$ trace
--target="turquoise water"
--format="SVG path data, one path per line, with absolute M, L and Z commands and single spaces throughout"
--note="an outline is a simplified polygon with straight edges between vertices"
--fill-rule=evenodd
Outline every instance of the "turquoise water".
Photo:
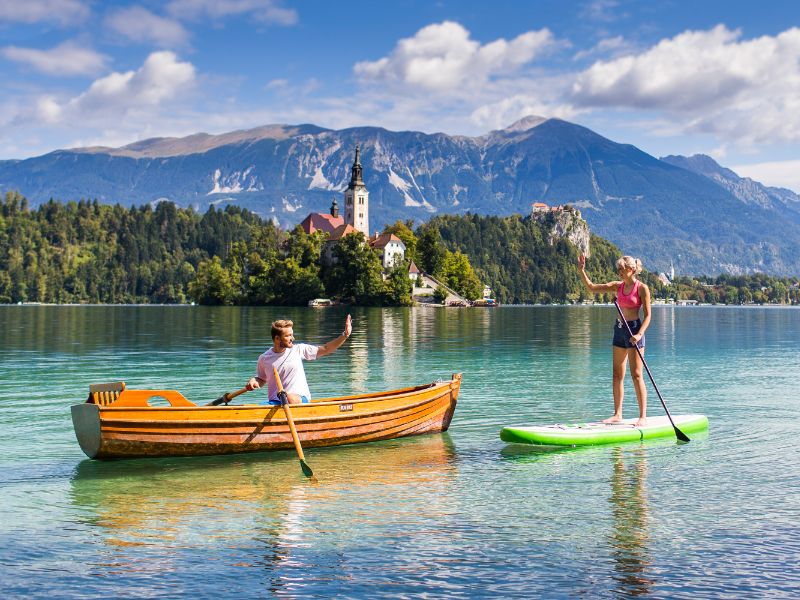
M 504 307 L 493 309 L 353 309 L 354 335 L 338 352 L 306 367 L 314 397 L 390 389 L 465 374 L 458 406 L 449 433 L 347 447 L 309 450 L 305 455 L 320 483 L 306 481 L 293 453 L 107 462 L 86 460 L 74 439 L 68 406 L 86 399 L 89 383 L 124 380 L 129 387 L 174 388 L 200 404 L 243 386 L 268 342 L 271 320 L 293 317 L 297 339 L 321 344 L 341 332 L 345 313 L 337 309 L 0 306 L 0 429 L 0 587 L 5 597 L 161 597 L 235 595 L 246 597 L 701 597 L 706 598 L 795 597 L 800 586 L 800 462 L 795 444 L 799 436 L 800 310 L 786 308 L 656 307 L 648 335 L 647 361 L 672 414 L 707 413 L 711 430 L 680 446 L 673 440 L 551 451 L 506 446 L 498 437 L 500 426 L 594 419 L 611 414 L 610 346 L 614 307 Z M 636 401 L 628 381 L 624 416 L 636 416 Z M 650 387 L 650 415 L 664 414 Z

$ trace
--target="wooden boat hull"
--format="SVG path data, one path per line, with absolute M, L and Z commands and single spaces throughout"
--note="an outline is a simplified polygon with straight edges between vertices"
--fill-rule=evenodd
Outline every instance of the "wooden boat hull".
M 86 456 L 99 459 L 207 455 L 294 449 L 289 427 L 282 407 L 259 405 L 197 406 L 173 390 L 124 390 L 124 385 L 108 404 L 103 404 L 93 392 L 85 403 L 71 406 L 73 423 L 79 443 Z M 309 448 L 349 444 L 446 431 L 454 414 L 462 375 L 454 374 L 452 380 L 382 393 L 323 399 L 312 403 L 291 405 L 291 413 L 303 448 Z M 171 406 L 158 407 L 148 404 L 153 397 L 165 398 Z

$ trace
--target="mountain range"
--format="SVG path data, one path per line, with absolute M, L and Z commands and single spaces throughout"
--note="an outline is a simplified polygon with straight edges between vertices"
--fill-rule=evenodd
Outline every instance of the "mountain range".
M 614 142 L 584 127 L 558 119 L 527 117 L 507 128 L 476 137 L 391 131 L 373 126 L 334 130 L 311 125 L 274 125 L 217 135 L 200 133 L 188 137 L 147 139 L 120 148 L 92 147 L 61 150 L 29 159 L 0 161 L 0 191 L 18 190 L 35 206 L 52 198 L 63 201 L 84 198 L 133 206 L 167 200 L 205 212 L 209 206 L 234 203 L 291 228 L 311 212 L 328 212 L 334 197 L 342 207 L 342 194 L 349 180 L 355 147 L 359 145 L 369 199 L 371 228 L 376 230 L 398 219 L 421 222 L 437 214 L 465 213 L 496 214 L 529 213 L 534 202 L 578 207 L 594 233 L 612 241 L 625 253 L 640 256 L 649 270 L 666 271 L 672 263 L 678 273 L 703 274 L 762 272 L 779 275 L 800 274 L 800 196 L 789 190 L 769 187 L 739 176 L 704 155 L 657 158 L 633 146 Z

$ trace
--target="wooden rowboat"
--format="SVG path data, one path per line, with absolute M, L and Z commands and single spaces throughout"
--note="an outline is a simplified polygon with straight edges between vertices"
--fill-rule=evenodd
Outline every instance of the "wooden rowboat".
M 293 441 L 282 406 L 261 405 L 197 406 L 176 390 L 127 390 L 123 382 L 91 385 L 87 402 L 71 406 L 73 424 L 80 447 L 88 457 L 102 459 L 224 454 L 294 449 Z M 340 445 L 446 431 L 454 414 L 461 381 L 461 373 L 453 375 L 451 380 L 386 392 L 323 399 L 306 404 L 291 404 L 291 412 L 302 446 L 306 448 Z M 160 402 L 170 406 L 154 406 Z

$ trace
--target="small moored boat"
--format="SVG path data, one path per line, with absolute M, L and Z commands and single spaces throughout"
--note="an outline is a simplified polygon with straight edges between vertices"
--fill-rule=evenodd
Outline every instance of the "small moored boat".
M 87 402 L 71 406 L 73 424 L 80 447 L 88 457 L 100 459 L 224 454 L 294 449 L 292 436 L 282 407 L 265 405 L 198 406 L 174 390 L 135 390 L 126 388 L 124 382 L 91 385 Z M 447 431 L 456 406 L 461 380 L 461 373 L 452 375 L 452 380 L 385 392 L 323 399 L 305 404 L 291 404 L 291 412 L 302 446 L 306 448 L 340 445 Z
M 322 298 L 313 299 L 308 301 L 308 307 L 327 307 L 334 306 L 334 301 L 330 299 Z

